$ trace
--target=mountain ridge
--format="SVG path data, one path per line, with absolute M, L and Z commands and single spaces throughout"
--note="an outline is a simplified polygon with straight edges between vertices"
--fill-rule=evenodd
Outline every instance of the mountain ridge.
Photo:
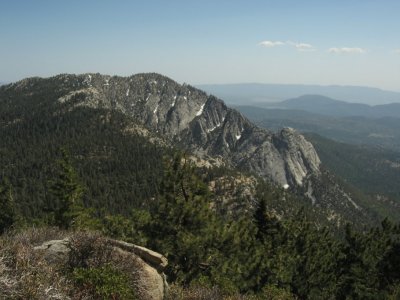
M 285 100 L 281 102 L 271 103 L 264 106 L 267 107 L 301 110 L 314 113 L 337 117 L 341 117 L 360 116 L 372 118 L 392 117 L 396 117 L 400 118 L 400 103 L 392 103 L 376 105 L 371 105 L 359 103 L 352 103 L 335 99 L 320 95 L 303 95 L 298 97 Z
M 84 164 L 89 163 L 87 171 L 96 175 L 96 164 L 99 154 L 115 161 L 107 162 L 101 174 L 116 172 L 120 182 L 109 186 L 110 191 L 119 193 L 119 183 L 129 184 L 118 168 L 131 172 L 123 163 L 134 163 L 137 168 L 149 168 L 146 162 L 135 163 L 128 148 L 141 139 L 125 140 L 124 136 L 139 130 L 143 139 L 151 140 L 157 144 L 160 139 L 168 142 L 171 147 L 188 152 L 217 166 L 252 173 L 274 185 L 284 195 L 272 205 L 284 211 L 291 210 L 284 194 L 297 194 L 300 202 L 292 205 L 305 205 L 318 215 L 338 227 L 356 217 L 359 224 L 370 224 L 375 219 L 361 202 L 343 189 L 332 175 L 320 169 L 320 159 L 312 144 L 296 131 L 288 127 L 276 132 L 257 127 L 237 111 L 226 106 L 224 102 L 215 97 L 186 84 L 180 85 L 171 79 L 155 73 L 134 75 L 129 77 L 121 77 L 90 73 L 78 75 L 60 75 L 46 79 L 38 78 L 26 79 L 0 88 L 0 105 L 5 108 L 2 112 L 0 128 L 8 140 L 9 145 L 14 145 L 15 133 L 21 133 L 22 144 L 27 148 L 33 142 L 50 157 L 51 153 L 41 148 L 41 135 L 47 135 L 47 142 L 54 140 L 61 142 L 57 135 L 61 134 L 75 147 L 85 146 L 82 154 L 77 148 L 78 161 Z M 136 185 L 141 197 L 148 197 L 156 186 L 157 176 L 150 171 L 149 176 L 139 179 Z M 113 198 L 107 193 L 102 201 L 113 207 Z M 121 188 L 126 197 L 122 201 L 129 201 L 129 189 Z M 34 171 L 40 174 L 41 168 L 33 162 Z M 92 129 L 95 149 L 89 143 Z M 155 151 L 146 145 L 150 148 L 140 150 L 137 154 L 143 156 L 143 151 Z M 91 186 L 99 187 L 99 183 L 89 179 Z M 82 140 L 73 140 L 75 134 L 82 135 Z M 140 190 L 152 182 L 151 190 Z M 8 147 L 0 150 L 13 156 Z M 123 148 L 121 152 L 116 152 L 115 145 Z M 5 164 L 12 166 L 12 161 L 5 159 Z M 114 152 L 119 158 L 107 157 Z M 27 133 L 32 138 L 27 144 Z M 82 130 L 80 126 L 91 126 Z M 238 203 L 244 199 L 238 196 Z M 119 137 L 120 141 L 114 141 L 115 137 Z
M 371 87 L 347 86 L 335 86 L 312 85 L 290 84 L 274 84 L 252 83 L 239 83 L 235 84 L 200 84 L 196 86 L 223 99 L 228 103 L 234 105 L 262 105 L 269 102 L 277 102 L 307 94 L 317 94 L 324 95 L 328 97 L 348 102 L 370 104 L 383 104 L 396 102 L 400 102 L 400 92 L 396 91 L 389 91 Z
M 312 146 L 306 139 L 292 129 L 285 129 L 277 134 L 257 127 L 235 110 L 227 107 L 224 102 L 215 97 L 186 84 L 180 85 L 171 79 L 156 73 L 142 73 L 127 77 L 112 76 L 90 73 L 78 75 L 72 75 L 62 74 L 46 79 L 35 77 L 4 86 L 4 90 L 11 89 L 34 92 L 36 87 L 49 81 L 55 81 L 61 96 L 56 99 L 60 103 L 76 107 L 83 106 L 114 109 L 133 117 L 140 123 L 160 134 L 201 156 L 208 155 L 215 157 L 223 157 L 229 164 L 250 170 L 285 187 L 302 185 L 304 178 L 313 173 L 319 173 L 319 158 Z
M 236 106 L 234 107 L 255 123 L 262 127 L 265 127 L 275 131 L 287 126 L 295 128 L 301 132 L 314 132 L 340 142 L 358 145 L 369 145 L 373 147 L 381 147 L 397 151 L 400 151 L 400 145 L 399 141 L 400 135 L 400 118 L 392 117 L 387 117 L 375 118 L 360 116 L 349 116 L 339 117 L 320 114 L 309 112 L 302 110 L 275 108 L 266 108 L 251 106 Z

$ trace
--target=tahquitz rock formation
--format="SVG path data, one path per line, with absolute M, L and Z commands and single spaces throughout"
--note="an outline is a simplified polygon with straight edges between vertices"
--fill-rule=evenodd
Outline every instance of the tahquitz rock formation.
M 320 160 L 311 143 L 293 129 L 286 128 L 276 133 L 257 127 L 235 110 L 227 107 L 224 102 L 193 87 L 185 84 L 181 85 L 170 79 L 158 74 L 139 74 L 128 77 L 121 77 L 96 74 L 71 75 L 63 74 L 48 79 L 30 78 L 0 88 L 0 95 L 6 96 L 15 91 L 19 95 L 33 95 L 38 92 L 46 96 L 46 89 L 51 89 L 52 93 L 56 92 L 58 98 L 54 100 L 70 108 L 84 106 L 95 108 L 114 109 L 131 117 L 141 125 L 165 138 L 169 142 L 191 151 L 201 157 L 212 157 L 228 165 L 251 171 L 286 188 L 302 186 L 305 178 L 319 173 Z

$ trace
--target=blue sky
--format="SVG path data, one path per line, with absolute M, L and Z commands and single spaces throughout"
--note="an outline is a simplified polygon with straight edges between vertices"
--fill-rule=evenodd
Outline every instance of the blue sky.
M 335 85 L 362 85 L 400 91 L 400 0 L 294 1 L 283 0 L 269 1 L 233 0 L 227 1 L 157 0 L 151 1 L 71 0 L 67 1 L 55 0 L 0 0 L 0 81 L 10 82 L 30 76 L 49 76 L 61 73 L 99 72 L 114 75 L 129 75 L 141 72 L 159 72 L 178 81 L 194 84 L 251 82 L 270 83 L 289 83 Z

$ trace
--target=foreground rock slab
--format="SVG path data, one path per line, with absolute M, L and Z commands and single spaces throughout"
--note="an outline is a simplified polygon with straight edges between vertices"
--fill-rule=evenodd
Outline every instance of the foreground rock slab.
M 105 243 L 111 259 L 115 258 L 134 261 L 136 268 L 134 271 L 139 282 L 131 283 L 139 286 L 141 299 L 146 300 L 161 300 L 165 298 L 167 293 L 168 287 L 165 274 L 163 272 L 168 263 L 167 258 L 161 254 L 146 248 L 122 241 L 110 239 L 105 239 Z M 34 251 L 42 251 L 46 261 L 50 264 L 67 264 L 71 250 L 71 238 L 66 238 L 59 240 L 53 240 L 47 241 L 38 246 L 34 247 Z

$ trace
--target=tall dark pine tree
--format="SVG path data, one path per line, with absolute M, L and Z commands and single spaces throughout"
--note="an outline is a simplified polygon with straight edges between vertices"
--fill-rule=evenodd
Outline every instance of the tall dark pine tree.
M 278 218 L 271 212 L 267 211 L 267 200 L 265 196 L 261 196 L 256 209 L 253 216 L 254 221 L 257 227 L 257 236 L 256 234 L 257 239 L 265 243 L 269 243 L 272 247 L 276 247 L 282 238 L 283 233 L 284 234 L 282 226 Z
M 78 179 L 77 173 L 72 166 L 68 153 L 64 148 L 61 151 L 62 156 L 58 163 L 58 173 L 55 179 L 51 183 L 51 192 L 56 202 L 54 212 L 54 224 L 61 228 L 69 228 L 79 213 L 83 208 L 82 200 L 83 192 L 83 188 Z
M 10 184 L 6 181 L 3 183 L 0 182 L 0 234 L 1 234 L 12 226 L 15 221 L 15 212 L 13 199 L 12 194 L 12 190 Z
M 258 205 L 254 213 L 254 220 L 258 230 L 257 231 L 257 238 L 262 241 L 264 240 L 264 237 L 267 231 L 267 224 L 266 217 L 267 215 L 266 202 L 264 198 L 261 198 L 258 203 Z
M 193 165 L 188 161 L 181 154 L 177 154 L 172 161 L 166 161 L 164 177 L 162 183 L 160 192 L 154 201 L 151 211 L 152 220 L 148 227 L 147 231 L 152 238 L 149 246 L 167 255 L 170 263 L 168 274 L 172 280 L 177 280 L 183 282 L 189 282 L 200 274 L 202 270 L 201 265 L 206 264 L 211 255 L 210 251 L 212 242 L 214 238 L 213 234 L 213 228 L 216 224 L 214 214 L 210 208 L 210 193 L 207 187 L 195 173 Z

